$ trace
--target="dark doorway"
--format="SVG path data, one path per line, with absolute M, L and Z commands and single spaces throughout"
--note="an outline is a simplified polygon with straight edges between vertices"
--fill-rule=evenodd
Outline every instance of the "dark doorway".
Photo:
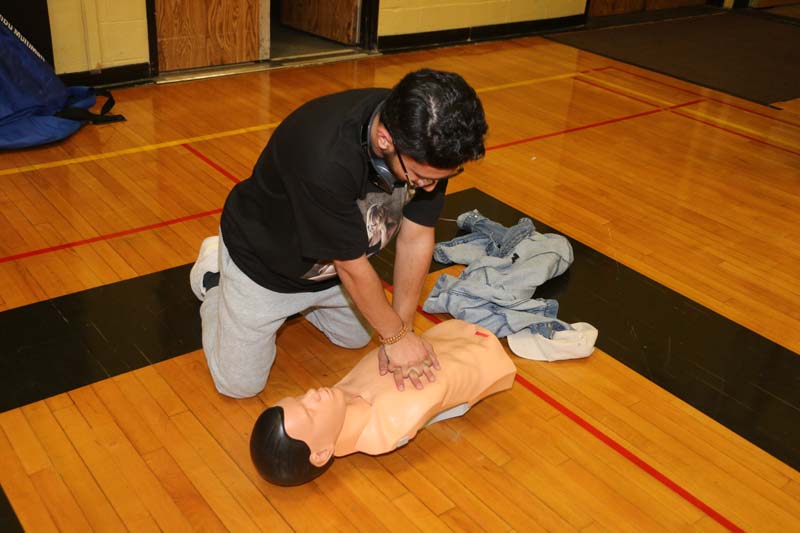
M 31 43 L 50 65 L 54 67 L 54 58 L 47 0 L 28 0 L 16 2 L 3 2 L 0 14 Z
M 373 48 L 377 38 L 377 12 L 378 0 L 348 0 L 297 2 L 290 0 L 270 0 L 270 61 L 298 61 L 347 55 Z

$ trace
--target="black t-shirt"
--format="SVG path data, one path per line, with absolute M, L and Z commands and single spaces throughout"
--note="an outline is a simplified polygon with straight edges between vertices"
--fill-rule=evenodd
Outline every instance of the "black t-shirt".
M 396 188 L 392 194 L 383 192 L 368 181 L 368 172 L 374 172 L 362 143 L 362 132 L 376 107 L 388 94 L 388 89 L 358 89 L 321 97 L 306 103 L 287 117 L 276 129 L 255 165 L 252 176 L 236 185 L 229 194 L 221 217 L 221 232 L 232 259 L 241 270 L 256 283 L 274 291 L 286 293 L 324 290 L 340 282 L 330 260 L 348 260 L 378 251 L 396 234 L 403 216 L 419 224 L 431 227 L 435 225 L 443 205 L 446 183 L 442 180 L 430 194 L 419 189 L 409 202 L 405 187 Z

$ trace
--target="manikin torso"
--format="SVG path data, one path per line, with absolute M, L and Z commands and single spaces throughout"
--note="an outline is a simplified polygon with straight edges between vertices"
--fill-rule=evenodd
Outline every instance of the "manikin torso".
M 435 349 L 441 366 L 433 383 L 426 382 L 423 390 L 408 388 L 404 391 L 397 391 L 391 375 L 378 376 L 375 352 L 368 354 L 334 387 L 344 391 L 347 405 L 343 428 L 336 442 L 334 455 L 343 456 L 357 451 L 375 455 L 388 452 L 404 444 L 435 416 L 454 408 L 472 406 L 486 396 L 511 387 L 517 369 L 498 340 L 485 329 L 459 320 L 450 320 L 437 325 L 423 334 Z

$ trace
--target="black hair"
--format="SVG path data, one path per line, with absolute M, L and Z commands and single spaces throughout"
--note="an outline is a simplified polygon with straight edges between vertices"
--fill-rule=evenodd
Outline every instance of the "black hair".
M 310 462 L 310 448 L 305 442 L 293 438 L 286 433 L 284 422 L 284 412 L 281 406 L 273 406 L 268 408 L 260 415 L 255 424 L 250 439 L 250 450 L 251 458 L 261 476 L 271 483 L 283 486 L 291 486 L 304 484 L 314 479 L 327 470 L 333 462 L 333 455 L 325 465 L 318 467 Z
M 407 155 L 421 163 L 444 169 L 456 168 L 466 162 L 482 158 L 485 153 L 484 138 L 488 128 L 482 105 L 473 88 L 458 74 L 428 69 L 422 69 L 408 74 L 393 88 L 381 111 L 381 120 L 390 132 L 396 147 L 403 155 Z

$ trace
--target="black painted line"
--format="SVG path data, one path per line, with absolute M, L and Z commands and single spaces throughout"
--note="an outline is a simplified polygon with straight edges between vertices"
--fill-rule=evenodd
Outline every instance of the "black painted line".
M 572 239 L 576 261 L 566 274 L 539 287 L 535 296 L 558 299 L 560 306 L 559 317 L 569 322 L 588 321 L 601 331 L 597 347 L 794 468 L 800 467 L 800 359 L 794 353 L 684 297 Z M 189 264 L 175 268 L 26 306 L 0 313 L 1 344 L 4 356 L 0 359 L 0 411 L 14 408 L 201 348 L 199 304 L 188 287 Z M 459 231 L 452 219 L 474 207 L 490 218 L 510 227 L 524 214 L 475 189 L 448 195 L 442 221 L 437 229 L 437 241 L 447 240 Z M 389 247 L 371 260 L 382 279 L 391 283 L 394 248 Z M 534 221 L 542 234 L 553 230 Z M 432 270 L 444 268 L 434 263 Z

